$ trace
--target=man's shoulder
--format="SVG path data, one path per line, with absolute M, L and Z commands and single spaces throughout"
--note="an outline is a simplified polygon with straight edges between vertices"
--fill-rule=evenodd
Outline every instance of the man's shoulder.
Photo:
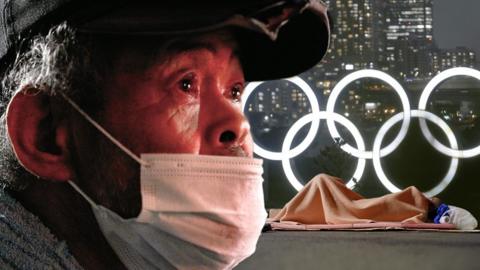
M 49 230 L 36 216 L 29 212 L 6 191 L 0 187 L 0 269 L 81 269 L 73 256 L 69 253 L 65 242 L 59 242 Z

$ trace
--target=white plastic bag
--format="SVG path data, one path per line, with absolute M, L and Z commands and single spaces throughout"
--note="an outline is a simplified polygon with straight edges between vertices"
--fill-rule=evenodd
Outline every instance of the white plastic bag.
M 464 209 L 459 207 L 448 205 L 449 209 L 443 213 L 443 214 L 440 219 L 440 223 L 449 223 L 454 225 L 458 228 L 456 229 L 465 230 L 471 230 L 475 229 L 478 225 L 478 223 L 474 216 L 471 213 Z

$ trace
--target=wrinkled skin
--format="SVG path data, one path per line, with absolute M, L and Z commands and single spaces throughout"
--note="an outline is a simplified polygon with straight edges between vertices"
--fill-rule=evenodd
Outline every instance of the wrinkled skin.
M 187 153 L 211 155 L 232 155 L 230 148 L 234 147 L 242 149 L 245 155 L 252 156 L 252 151 L 248 124 L 242 114 L 239 99 L 245 82 L 239 61 L 232 50 L 232 45 L 216 37 L 207 36 L 197 44 L 198 48 L 190 48 L 188 51 L 177 53 L 165 61 L 155 64 L 146 70 L 137 73 L 121 72 L 114 75 L 105 92 L 106 102 L 101 124 L 137 154 L 144 153 Z M 230 134 L 225 140 L 221 135 L 226 132 Z

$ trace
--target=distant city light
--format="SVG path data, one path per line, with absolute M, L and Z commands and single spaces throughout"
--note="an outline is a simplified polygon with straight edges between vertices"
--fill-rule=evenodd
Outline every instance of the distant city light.
M 425 193 L 430 196 L 435 196 L 444 190 L 454 178 L 458 165 L 458 159 L 480 155 L 480 152 L 476 152 L 480 146 L 467 150 L 458 150 L 458 145 L 455 135 L 448 125 L 438 116 L 425 110 L 426 104 L 432 105 L 434 103 L 428 101 L 429 96 L 437 86 L 445 80 L 453 76 L 470 76 L 480 80 L 480 71 L 462 68 L 456 68 L 441 73 L 432 79 L 427 85 L 421 95 L 419 105 L 420 110 L 410 110 L 408 99 L 405 101 L 404 93 L 395 80 L 382 72 L 371 70 L 365 70 L 354 72 L 344 78 L 337 84 L 331 94 L 332 98 L 327 101 L 327 111 L 319 111 L 318 102 L 314 95 L 309 97 L 311 89 L 305 88 L 304 81 L 293 78 L 289 79 L 303 90 L 310 101 L 313 113 L 302 117 L 292 125 L 284 139 L 281 152 L 267 152 L 266 156 L 257 145 L 254 149 L 257 154 L 271 160 L 281 160 L 287 178 L 293 187 L 298 190 L 303 186 L 295 176 L 291 167 L 290 159 L 302 153 L 310 144 L 313 140 L 305 138 L 298 147 L 290 149 L 293 139 L 302 127 L 311 122 L 318 124 L 320 119 L 327 119 L 327 123 L 335 121 L 346 127 L 353 137 L 357 148 L 352 147 L 353 151 L 345 147 L 347 143 L 340 144 L 342 149 L 349 154 L 358 158 L 358 164 L 353 176 L 347 184 L 348 188 L 353 188 L 357 182 L 361 179 L 367 159 L 372 159 L 375 171 L 379 180 L 391 193 L 401 190 L 391 182 L 384 173 L 380 160 L 383 156 L 392 152 L 398 145 L 393 147 L 392 151 L 388 152 L 381 148 L 382 142 L 387 133 L 395 124 L 408 118 L 415 117 L 422 121 L 428 120 L 435 124 L 446 134 L 450 147 L 443 146 L 430 134 L 423 133 L 427 141 L 433 144 L 435 148 L 444 154 L 452 158 L 449 168 L 444 178 L 433 188 Z M 383 80 L 393 87 L 401 98 L 404 111 L 396 114 L 388 119 L 381 127 L 374 139 L 373 150 L 369 152 L 365 150 L 365 146 L 362 136 L 354 124 L 347 119 L 351 114 L 347 111 L 343 116 L 332 111 L 339 94 L 350 83 L 359 79 L 372 77 Z M 444 108 L 440 112 L 444 119 L 450 119 L 449 114 L 455 115 L 455 119 L 474 118 L 478 116 L 469 107 L 470 101 L 462 103 L 460 109 L 451 114 Z M 382 101 L 363 103 L 364 107 L 368 113 L 383 112 L 383 116 L 377 118 L 378 122 L 383 122 L 385 114 L 394 114 L 397 110 L 391 106 L 382 107 Z M 247 101 L 248 97 L 259 84 L 258 82 L 252 86 L 247 85 L 244 101 Z M 327 126 L 334 141 L 343 141 L 342 137 L 335 135 L 327 124 Z M 357 95 L 356 90 L 349 90 L 348 95 Z M 263 132 L 269 132 L 270 128 L 262 128 Z M 318 126 L 314 130 L 313 136 L 315 136 Z M 346 110 L 350 109 L 349 105 L 345 105 Z M 396 135 L 403 140 L 404 136 Z M 313 132 L 311 127 L 309 133 Z M 243 104 L 243 111 L 246 105 Z M 298 117 L 295 113 L 294 118 Z
M 254 152 L 260 156 L 272 160 L 281 160 L 286 157 L 290 158 L 295 156 L 304 151 L 313 141 L 315 137 L 319 127 L 319 121 L 314 121 L 312 124 L 308 133 L 304 140 L 298 145 L 294 148 L 288 151 L 287 153 L 270 151 L 263 148 L 254 141 Z M 319 107 L 319 103 L 313 91 L 309 85 L 303 80 L 297 76 L 296 77 L 288 78 L 284 79 L 298 86 L 305 94 L 310 104 L 313 113 L 320 111 Z M 266 82 L 250 82 L 245 88 L 243 96 L 242 111 L 245 112 L 246 101 L 248 101 L 248 97 L 253 93 L 256 88 Z M 285 106 L 284 111 L 289 110 Z M 275 90 L 276 91 L 280 90 L 277 87 Z
M 474 69 L 462 67 L 459 67 L 446 70 L 440 73 L 433 78 L 427 85 L 423 91 L 420 98 L 418 106 L 419 110 L 426 110 L 426 106 L 429 98 L 432 93 L 436 88 L 436 87 L 449 78 L 462 75 L 472 77 L 480 81 L 480 71 Z M 419 119 L 420 123 L 421 130 L 425 138 L 430 138 L 430 140 L 427 140 L 435 149 L 446 155 L 459 158 L 469 158 L 480 154 L 480 145 L 470 149 L 463 150 L 453 149 L 448 147 L 444 145 L 436 139 L 430 131 L 424 119 Z
M 383 124 L 375 138 L 373 146 L 373 159 L 372 159 L 375 171 L 381 183 L 392 193 L 401 191 L 401 189 L 394 185 L 385 174 L 381 165 L 380 157 L 381 159 L 380 151 L 381 145 L 384 138 L 388 131 L 398 122 L 402 121 L 404 117 L 402 113 L 398 113 Z M 453 132 L 447 124 L 440 118 L 434 114 L 427 111 L 417 110 L 411 110 L 411 117 L 417 117 L 421 119 L 426 119 L 437 125 L 447 136 L 449 143 L 453 149 L 458 149 L 457 141 Z M 445 189 L 455 176 L 458 166 L 458 158 L 452 157 L 449 168 L 445 176 L 438 185 L 425 193 L 428 197 L 436 196 Z
M 404 115 L 403 122 L 399 132 L 393 141 L 380 152 L 382 158 L 394 151 L 399 145 L 406 135 L 410 124 L 410 105 L 408 97 L 405 91 L 398 81 L 386 73 L 376 70 L 367 69 L 354 72 L 349 74 L 339 81 L 333 89 L 327 102 L 326 111 L 332 113 L 334 112 L 335 104 L 341 92 L 351 83 L 359 79 L 366 78 L 375 78 L 383 81 L 390 85 L 393 88 L 400 98 L 402 104 Z M 372 151 L 361 151 L 346 143 L 340 147 L 354 157 L 372 159 Z M 327 126 L 330 134 L 333 138 L 337 137 L 341 138 L 342 137 L 339 133 L 332 119 L 327 119 Z
M 365 103 L 365 109 L 370 110 L 376 109 L 377 107 L 376 103 L 372 102 L 369 102 Z
M 320 119 L 331 119 L 343 125 L 352 135 L 359 150 L 364 152 L 365 148 L 365 145 L 362 137 L 356 126 L 352 122 L 342 115 L 335 113 L 331 113 L 323 111 L 308 114 L 299 119 L 289 130 L 286 135 L 282 145 L 282 152 L 286 153 L 290 152 L 290 147 L 295 136 L 300 130 L 304 126 L 309 123 L 319 122 Z M 291 185 L 298 191 L 304 186 L 296 177 L 292 169 L 290 162 L 291 157 L 285 155 L 281 160 L 284 171 L 287 178 Z M 357 167 L 352 177 L 346 185 L 351 189 L 359 182 L 362 177 L 366 164 L 366 160 L 361 158 L 358 159 Z

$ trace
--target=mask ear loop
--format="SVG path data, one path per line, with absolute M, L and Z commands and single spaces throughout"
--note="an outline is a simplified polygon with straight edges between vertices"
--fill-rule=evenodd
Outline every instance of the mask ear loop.
M 85 112 L 73 101 L 67 96 L 63 93 L 60 93 L 67 102 L 84 117 L 90 123 L 109 139 L 109 140 L 117 146 L 129 156 L 143 166 L 148 167 L 149 167 L 149 163 L 148 163 L 140 158 L 131 151 L 120 142 L 116 139 L 106 130 L 102 127 Z
M 68 182 L 80 195 L 86 199 L 89 204 L 93 207 L 98 207 L 96 203 L 87 195 L 72 181 L 68 181 Z

